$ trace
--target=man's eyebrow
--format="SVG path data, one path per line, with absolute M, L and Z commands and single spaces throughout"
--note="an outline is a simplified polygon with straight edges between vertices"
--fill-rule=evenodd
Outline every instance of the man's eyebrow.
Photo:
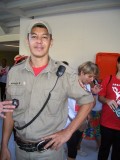
M 44 33 L 41 35 L 51 35 L 48 33 Z M 32 34 L 39 35 L 37 33 L 31 32 L 33 33 L 29 33 L 31 34 L 34 35 Z
M 33 32 L 29 34 L 33 34 L 37 35 L 37 34 Z

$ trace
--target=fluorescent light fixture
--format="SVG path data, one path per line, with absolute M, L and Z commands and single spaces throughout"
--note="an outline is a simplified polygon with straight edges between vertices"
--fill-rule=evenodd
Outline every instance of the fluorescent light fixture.
M 10 45 L 4 44 L 4 46 L 10 47 L 14 47 L 19 48 L 19 46 L 15 45 Z

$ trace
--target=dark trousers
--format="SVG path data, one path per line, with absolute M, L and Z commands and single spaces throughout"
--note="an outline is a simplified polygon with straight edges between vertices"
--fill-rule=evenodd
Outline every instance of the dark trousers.
M 110 148 L 112 147 L 111 160 L 120 160 L 120 130 L 116 130 L 112 129 L 102 126 L 101 127 L 101 145 L 99 149 L 98 158 L 98 160 L 107 160 L 110 152 Z
M 76 130 L 68 141 L 67 143 L 68 151 L 68 157 L 70 158 L 74 158 L 75 159 L 77 155 L 77 147 L 79 143 L 82 139 L 82 134 L 84 133 L 79 130 L 77 130 L 77 132 Z
M 5 90 L 6 88 L 6 83 L 4 83 L 0 82 L 1 95 L 1 101 L 4 101 L 6 98 Z

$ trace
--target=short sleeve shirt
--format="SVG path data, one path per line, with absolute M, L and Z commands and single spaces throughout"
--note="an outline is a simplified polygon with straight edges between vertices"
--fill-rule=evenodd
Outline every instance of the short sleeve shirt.
M 111 80 L 110 81 L 109 83 L 110 76 L 107 76 L 103 81 L 101 84 L 102 85 L 102 89 L 99 93 L 99 96 L 103 96 L 109 99 L 114 100 L 117 102 L 119 102 L 120 100 L 120 80 L 115 77 L 117 76 L 112 76 Z M 102 108 L 101 119 L 100 121 L 101 125 L 102 125 L 109 128 L 117 130 L 120 130 L 120 120 L 113 111 L 107 104 L 103 104 Z
M 42 137 L 56 132 L 64 128 L 65 125 L 67 120 L 68 113 L 67 102 L 69 97 L 72 98 L 76 99 L 79 104 L 80 105 L 93 102 L 94 100 L 92 94 L 86 91 L 82 88 L 80 86 L 78 82 L 78 76 L 74 70 L 69 67 L 65 65 L 66 67 L 65 73 L 59 79 L 56 75 L 57 70 L 61 63 L 53 60 L 50 58 L 49 62 L 47 66 L 41 73 L 36 76 L 35 76 L 31 66 L 30 66 L 29 62 L 29 58 L 26 58 L 28 59 L 12 67 L 8 75 L 7 86 L 7 99 L 11 99 L 15 98 L 19 100 L 19 107 L 14 111 L 13 116 L 15 126 L 22 126 L 29 122 L 40 110 L 45 102 L 50 92 L 51 92 L 51 97 L 41 114 L 37 117 L 32 124 L 22 130 L 17 130 L 17 132 L 20 136 L 22 138 L 26 140 L 31 140 L 36 141 Z M 63 62 L 62 65 L 64 65 Z

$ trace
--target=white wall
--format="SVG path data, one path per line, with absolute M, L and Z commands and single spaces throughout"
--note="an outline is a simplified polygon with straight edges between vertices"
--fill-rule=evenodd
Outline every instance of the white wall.
M 54 42 L 53 46 L 50 50 L 50 56 L 55 59 L 68 61 L 72 67 L 76 68 L 77 66 L 83 62 L 88 60 L 95 61 L 95 57 L 96 53 L 101 52 L 115 52 L 120 53 L 120 9 L 116 10 L 97 11 L 89 12 L 84 12 L 73 14 L 62 15 L 58 15 L 50 17 L 45 17 L 41 19 L 47 21 L 50 25 L 52 29 Z M 27 28 L 26 28 L 28 24 L 27 20 L 21 19 L 20 38 L 20 54 L 26 54 L 25 33 Z

